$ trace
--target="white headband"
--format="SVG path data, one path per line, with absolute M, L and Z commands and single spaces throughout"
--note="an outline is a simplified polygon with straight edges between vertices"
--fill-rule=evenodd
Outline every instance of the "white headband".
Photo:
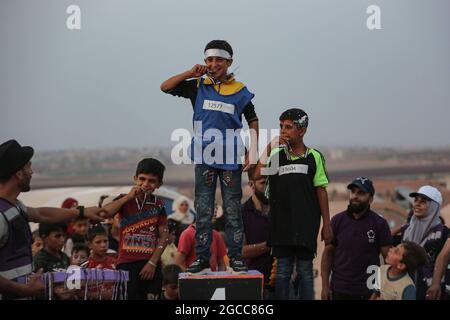
M 219 49 L 209 49 L 205 51 L 205 59 L 206 59 L 210 57 L 220 57 L 226 59 L 230 59 L 232 58 L 230 54 L 225 50 Z

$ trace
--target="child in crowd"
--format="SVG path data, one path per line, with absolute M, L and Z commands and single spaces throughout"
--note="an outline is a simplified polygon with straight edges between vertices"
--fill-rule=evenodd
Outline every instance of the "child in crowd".
M 86 217 L 76 217 L 72 222 L 72 227 L 73 231 L 71 236 L 68 238 L 64 247 L 64 251 L 67 255 L 71 255 L 72 251 L 74 245 L 78 243 L 87 244 L 87 234 L 89 226 L 89 219 Z
M 45 272 L 64 271 L 70 266 L 70 259 L 62 250 L 65 239 L 65 235 L 64 231 L 66 227 L 65 223 L 52 224 L 40 223 L 39 228 L 39 235 L 43 241 L 43 248 L 34 256 L 34 266 L 36 271 L 42 269 L 45 274 Z M 62 284 L 54 285 L 54 293 L 56 298 L 60 300 L 67 300 L 74 299 L 76 295 L 76 290 L 69 290 Z
M 173 264 L 163 267 L 163 284 L 162 291 L 161 300 L 178 300 L 179 298 L 178 283 L 178 279 L 179 275 L 182 271 L 178 265 Z
M 109 230 L 108 235 L 108 248 L 109 246 L 108 254 L 117 257 L 119 245 L 120 237 L 120 228 L 119 215 L 117 214 L 112 218 L 112 222 L 110 225 L 108 229 Z
M 113 257 L 107 254 L 108 248 L 108 237 L 107 232 L 102 225 L 96 225 L 89 230 L 88 235 L 88 241 L 91 254 L 86 265 L 87 268 L 110 269 L 116 269 L 116 259 Z
M 87 261 L 83 266 L 87 268 L 106 269 L 116 270 L 116 258 L 107 254 L 108 248 L 108 235 L 106 230 L 103 225 L 97 224 L 88 230 L 88 242 L 91 253 Z M 102 282 L 99 285 L 99 289 L 96 284 L 89 288 L 88 298 L 94 300 L 111 300 L 113 296 L 113 284 L 106 284 Z
M 106 217 L 112 217 L 118 212 L 120 224 L 120 233 L 119 252 L 117 264 L 117 269 L 129 271 L 128 292 L 128 300 L 159 299 L 162 285 L 162 277 L 160 257 L 166 246 L 168 235 L 167 216 L 162 199 L 152 193 L 162 185 L 165 168 L 161 162 L 152 158 L 147 158 L 140 161 L 137 166 L 134 178 L 135 185 L 127 195 L 121 195 L 114 201 L 104 206 L 103 209 L 107 212 Z
M 34 233 L 33 231 L 33 236 L 32 251 L 32 255 L 33 257 L 41 250 L 43 246 L 43 242 L 39 234 L 37 229 Z
M 64 224 L 52 224 L 40 223 L 39 228 L 39 235 L 42 239 L 44 244 L 42 249 L 34 256 L 34 266 L 36 271 L 42 268 L 44 272 L 50 272 L 59 269 L 66 269 L 70 264 L 70 259 L 62 250 L 64 244 L 65 236 L 64 232 L 65 226 Z
M 80 205 L 76 199 L 69 197 L 70 198 L 66 198 L 61 205 L 61 208 L 67 209 L 71 209 L 76 208 Z M 66 222 L 66 229 L 65 227 L 66 236 L 69 238 L 73 233 L 73 220 L 70 220 Z
M 181 233 L 178 245 L 178 251 L 175 257 L 175 262 L 184 270 L 196 260 L 196 227 L 196 223 L 194 223 Z M 203 270 L 196 275 L 202 275 L 212 271 L 226 271 L 227 269 L 225 262 L 225 257 L 227 254 L 227 250 L 224 241 L 219 232 L 213 230 L 213 238 L 209 249 L 210 255 L 210 259 L 208 263 L 209 268 L 201 269 Z
M 88 259 L 90 254 L 90 250 L 89 247 L 84 244 L 80 243 L 78 243 L 73 246 L 71 257 L 71 265 L 82 266 L 85 264 Z
M 413 242 L 406 241 L 390 249 L 386 258 L 386 265 L 382 265 L 379 269 L 378 284 L 378 288 L 372 296 L 371 300 L 416 300 L 416 288 L 412 278 L 417 270 L 419 268 L 427 263 L 428 258 L 425 250 L 419 245 Z
M 170 265 L 175 263 L 175 256 L 177 252 L 177 246 L 176 244 L 178 241 L 176 233 L 181 223 L 177 221 L 170 218 L 168 220 L 168 226 L 169 232 L 168 243 L 161 257 L 162 266 L 164 267 L 165 266 Z
M 108 235 L 108 254 L 116 258 L 117 258 L 119 243 L 120 238 L 119 233 L 119 215 L 115 213 L 114 217 L 111 217 L 102 222 L 103 225 L 107 231 Z M 99 207 L 103 207 L 107 205 L 116 199 L 117 195 L 116 196 L 106 195 L 102 195 L 99 200 Z

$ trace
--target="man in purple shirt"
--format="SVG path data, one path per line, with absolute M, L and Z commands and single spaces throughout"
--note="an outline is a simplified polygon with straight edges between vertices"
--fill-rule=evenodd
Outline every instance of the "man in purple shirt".
M 268 215 L 269 211 L 269 201 L 265 195 L 264 191 L 265 183 L 265 178 L 260 176 L 257 180 L 254 176 L 254 170 L 248 170 L 249 184 L 252 191 L 252 196 L 241 206 L 242 217 L 244 228 L 244 243 L 242 252 L 242 256 L 246 261 L 249 268 L 257 270 L 264 275 L 265 298 L 269 298 L 273 288 L 270 287 L 269 280 L 272 269 L 273 258 L 270 253 L 270 249 L 267 245 L 268 236 L 270 232 L 270 228 Z
M 345 300 L 368 300 L 372 292 L 370 277 L 374 274 L 380 264 L 380 253 L 385 258 L 392 242 L 389 226 L 385 219 L 370 209 L 375 191 L 372 181 L 367 178 L 359 177 L 349 184 L 350 195 L 349 204 L 347 210 L 336 215 L 330 220 L 334 237 L 332 243 L 326 246 L 323 253 L 321 266 L 322 280 L 322 299 Z M 331 286 L 330 283 L 330 271 L 331 273 Z

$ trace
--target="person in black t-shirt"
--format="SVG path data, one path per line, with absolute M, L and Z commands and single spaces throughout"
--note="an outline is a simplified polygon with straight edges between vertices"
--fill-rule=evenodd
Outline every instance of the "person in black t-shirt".
M 286 111 L 280 116 L 280 137 L 275 138 L 268 146 L 259 164 L 256 171 L 261 173 L 265 163 L 277 169 L 275 173 L 268 176 L 266 194 L 270 201 L 270 237 L 268 242 L 272 249 L 272 253 L 277 259 L 277 269 L 275 289 L 277 299 L 289 299 L 290 282 L 295 266 L 299 279 L 299 291 L 297 297 L 301 299 L 314 299 L 313 265 L 312 261 L 315 257 L 321 216 L 323 221 L 322 238 L 327 244 L 331 242 L 332 236 L 329 214 L 328 199 L 326 188 L 329 182 L 326 171 L 324 158 L 320 152 L 305 145 L 303 140 L 307 130 L 309 117 L 302 109 L 293 108 Z M 263 157 L 268 155 L 268 160 Z

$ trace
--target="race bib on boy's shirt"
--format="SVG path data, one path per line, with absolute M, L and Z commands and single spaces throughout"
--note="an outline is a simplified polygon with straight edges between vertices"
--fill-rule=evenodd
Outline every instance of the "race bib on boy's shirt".
M 235 106 L 233 104 L 229 104 L 219 101 L 208 100 L 204 100 L 203 107 L 204 110 L 207 110 L 218 111 L 230 114 L 234 114 L 235 110 Z
M 308 165 L 302 164 L 291 164 L 293 165 L 289 165 L 281 166 L 279 168 L 279 175 L 290 174 L 294 173 L 307 174 L 308 172 Z

